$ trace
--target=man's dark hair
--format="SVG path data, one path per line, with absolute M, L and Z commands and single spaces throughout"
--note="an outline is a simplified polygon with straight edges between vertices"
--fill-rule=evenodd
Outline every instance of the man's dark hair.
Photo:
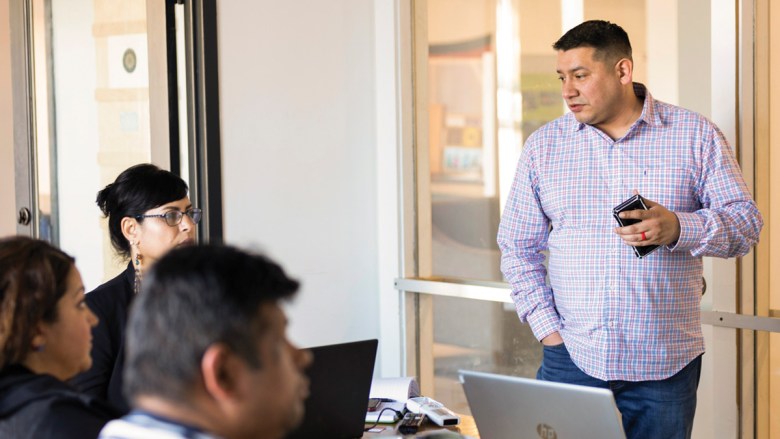
M 617 61 L 622 58 L 632 59 L 632 50 L 628 35 L 623 28 L 616 24 L 602 20 L 591 20 L 582 23 L 566 32 L 560 39 L 553 44 L 553 48 L 558 51 L 565 51 L 582 47 L 590 47 L 595 49 L 594 58 L 603 61 Z
M 192 388 L 201 378 L 200 366 L 202 357 L 208 347 L 216 343 L 223 343 L 254 368 L 262 367 L 263 360 L 257 348 L 259 339 L 267 329 L 267 322 L 260 321 L 261 306 L 292 297 L 299 287 L 299 283 L 287 277 L 282 268 L 265 256 L 250 253 L 225 245 L 202 245 L 175 249 L 169 252 L 155 264 L 144 279 L 142 289 L 133 306 L 127 329 L 124 391 L 131 399 L 142 394 L 159 396 L 174 401 L 185 403 Z

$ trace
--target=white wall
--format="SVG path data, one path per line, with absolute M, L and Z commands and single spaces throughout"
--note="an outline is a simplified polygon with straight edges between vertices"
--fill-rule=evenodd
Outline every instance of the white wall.
M 225 239 L 229 243 L 260 248 L 282 263 L 290 274 L 302 280 L 303 288 L 288 310 L 292 340 L 305 346 L 379 337 L 377 240 L 376 157 L 373 2 L 362 0 L 321 0 L 255 1 L 243 0 L 218 2 L 220 92 L 225 230 Z

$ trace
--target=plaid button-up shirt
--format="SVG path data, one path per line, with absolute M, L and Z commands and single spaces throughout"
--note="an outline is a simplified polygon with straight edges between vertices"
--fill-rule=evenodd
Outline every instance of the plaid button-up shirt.
M 702 256 L 733 257 L 744 255 L 757 242 L 763 221 L 744 182 L 731 148 L 717 127 L 701 115 L 653 99 L 642 84 L 635 84 L 635 93 L 644 100 L 642 115 L 621 139 L 614 140 L 596 128 L 576 121 L 571 112 L 549 123 L 531 135 L 525 145 L 499 228 L 498 242 L 502 252 L 502 271 L 512 287 L 512 297 L 521 320 L 528 323 L 539 340 L 558 330 L 575 362 L 585 373 L 602 380 L 644 381 L 669 378 L 704 351 L 699 307 L 702 288 Z M 645 198 L 661 204 L 676 214 L 682 227 L 678 241 L 640 260 L 616 234 L 612 208 L 633 195 L 634 188 Z M 545 249 L 549 255 L 545 266 Z

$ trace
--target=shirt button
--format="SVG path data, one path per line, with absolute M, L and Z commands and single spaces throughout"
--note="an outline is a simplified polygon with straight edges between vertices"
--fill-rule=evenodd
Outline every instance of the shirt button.
M 615 321 L 610 321 L 609 320 L 608 325 L 610 328 L 614 328 L 616 325 Z

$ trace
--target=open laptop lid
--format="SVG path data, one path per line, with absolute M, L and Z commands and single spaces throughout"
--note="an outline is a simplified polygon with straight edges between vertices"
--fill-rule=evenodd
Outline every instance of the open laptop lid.
M 309 348 L 314 358 L 312 365 L 305 371 L 310 380 L 310 397 L 306 400 L 304 419 L 299 428 L 289 435 L 287 439 L 320 438 L 357 438 L 362 437 L 367 406 L 377 351 L 378 339 L 360 341 Z
M 461 381 L 481 437 L 495 439 L 530 439 L 549 438 L 566 439 L 570 438 L 585 439 L 625 439 L 621 419 L 610 390 L 530 379 L 470 371 L 460 371 Z

